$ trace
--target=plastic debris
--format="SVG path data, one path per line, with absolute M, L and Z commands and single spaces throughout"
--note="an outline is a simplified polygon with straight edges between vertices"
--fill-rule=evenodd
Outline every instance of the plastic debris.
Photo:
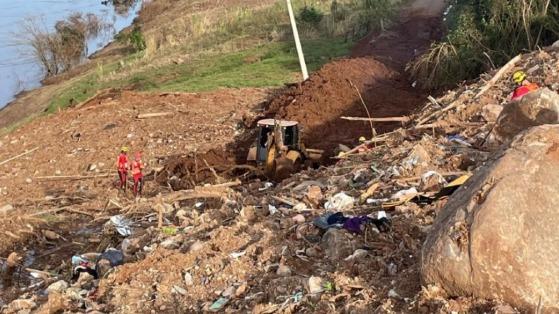
M 259 191 L 263 191 L 267 190 L 272 187 L 273 187 L 274 184 L 270 182 L 265 182 L 263 187 L 258 189 Z
M 228 303 L 230 299 L 229 298 L 221 297 L 220 297 L 210 306 L 209 310 L 212 312 L 217 312 L 224 308 L 227 303 Z
M 246 251 L 243 251 L 239 252 L 234 252 L 229 254 L 230 257 L 234 259 L 236 259 L 240 257 L 245 255 L 246 253 Z
M 353 208 L 355 202 L 354 198 L 348 195 L 343 192 L 339 192 L 341 193 L 336 194 L 332 197 L 330 199 L 325 205 L 325 209 L 330 210 L 344 211 L 349 210 Z
M 278 209 L 273 205 L 269 204 L 268 207 L 268 208 L 270 215 L 273 215 L 277 213 L 278 211 Z
M 391 198 L 391 199 L 395 200 L 399 200 L 408 199 L 412 198 L 419 194 L 416 188 L 414 187 L 412 187 L 412 188 L 404 190 L 402 190 L 394 194 Z
M 115 215 L 110 218 L 110 222 L 114 225 L 118 233 L 123 236 L 129 236 L 132 234 L 132 230 L 130 226 L 130 222 L 127 220 L 121 215 Z

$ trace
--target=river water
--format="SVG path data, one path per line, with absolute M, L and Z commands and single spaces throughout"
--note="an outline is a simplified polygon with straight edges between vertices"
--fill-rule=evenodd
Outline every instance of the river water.
M 106 45 L 113 39 L 115 33 L 130 25 L 141 7 L 142 0 L 130 1 L 131 5 L 124 7 L 114 7 L 111 1 L 105 1 L 109 4 L 103 4 L 101 0 L 0 0 L 0 54 L 0 108 L 4 107 L 19 92 L 39 87 L 43 74 L 40 67 L 34 62 L 28 46 L 21 44 L 23 24 L 26 20 L 33 19 L 46 29 L 52 30 L 56 22 L 63 19 L 76 12 L 84 14 L 93 13 L 114 26 L 88 41 L 88 54 L 90 55 Z

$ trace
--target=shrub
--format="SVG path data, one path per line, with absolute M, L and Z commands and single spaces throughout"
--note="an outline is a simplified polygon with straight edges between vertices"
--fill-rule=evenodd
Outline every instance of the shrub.
M 316 26 L 320 23 L 323 18 L 324 14 L 316 8 L 314 7 L 305 6 L 300 10 L 299 15 L 299 20 L 303 22 L 304 23 Z
M 559 38 L 559 0 L 521 0 L 517 1 L 495 0 L 455 0 L 455 8 L 449 15 L 449 33 L 442 42 L 432 46 L 428 52 L 410 64 L 408 68 L 413 76 L 423 87 L 430 88 L 448 87 L 460 81 L 475 78 L 482 72 L 505 63 L 516 54 L 550 44 Z
M 114 37 L 117 41 L 130 47 L 135 51 L 142 51 L 146 49 L 146 42 L 140 27 L 137 24 L 131 31 L 126 33 L 124 32 L 118 34 Z

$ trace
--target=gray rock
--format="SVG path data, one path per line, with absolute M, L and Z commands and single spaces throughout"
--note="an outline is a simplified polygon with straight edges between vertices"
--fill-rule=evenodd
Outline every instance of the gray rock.
M 498 105 L 494 104 L 489 104 L 484 106 L 483 105 L 481 112 L 481 116 L 488 122 L 494 122 L 497 120 L 503 109 L 503 106 Z
M 556 259 L 559 254 L 559 216 L 556 211 L 559 206 L 559 194 L 557 190 L 559 183 L 559 157 L 559 125 L 545 125 L 532 128 L 515 139 L 508 150 L 504 152 L 501 158 L 485 166 L 454 194 L 438 216 L 423 246 L 421 262 L 421 276 L 424 284 L 434 284 L 444 289 L 449 294 L 455 296 L 473 296 L 490 299 L 499 299 L 528 312 L 534 312 L 539 303 L 543 313 L 559 311 L 559 264 Z
M 321 242 L 321 248 L 325 251 L 327 256 L 332 259 L 337 260 L 341 260 L 353 253 L 354 249 L 352 238 L 350 234 L 344 230 L 336 229 L 331 227 L 323 236 Z
M 309 291 L 310 294 L 317 294 L 323 292 L 323 279 L 319 277 L 313 276 L 311 276 L 308 281 Z
M 291 276 L 292 272 L 290 268 L 286 265 L 282 264 L 280 264 L 276 272 L 277 275 L 284 277 Z
M 559 123 L 559 95 L 556 93 L 546 88 L 525 95 L 520 101 L 515 101 L 510 103 L 505 106 L 498 118 L 494 131 L 495 138 L 502 143 L 509 142 L 519 133 L 531 127 L 546 124 L 555 124 Z
M 47 292 L 50 293 L 54 292 L 63 293 L 67 288 L 68 290 L 69 285 L 66 281 L 62 280 L 60 280 L 58 281 L 53 283 L 46 288 Z

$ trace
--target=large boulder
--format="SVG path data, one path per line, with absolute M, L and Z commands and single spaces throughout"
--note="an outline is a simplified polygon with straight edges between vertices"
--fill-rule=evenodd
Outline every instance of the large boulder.
M 500 158 L 482 168 L 463 186 L 453 196 L 438 216 L 423 246 L 421 261 L 421 274 L 423 283 L 437 285 L 453 296 L 472 296 L 490 299 L 499 299 L 533 313 L 538 306 L 545 312 L 559 312 L 559 125 L 544 125 L 532 128 L 515 138 L 508 149 L 502 153 Z
M 531 127 L 546 124 L 555 124 L 559 123 L 559 95 L 556 93 L 546 88 L 544 88 L 528 94 L 518 101 L 514 101 L 506 105 L 499 115 L 494 131 L 495 138 L 501 142 L 508 142 L 518 134 L 523 131 Z

